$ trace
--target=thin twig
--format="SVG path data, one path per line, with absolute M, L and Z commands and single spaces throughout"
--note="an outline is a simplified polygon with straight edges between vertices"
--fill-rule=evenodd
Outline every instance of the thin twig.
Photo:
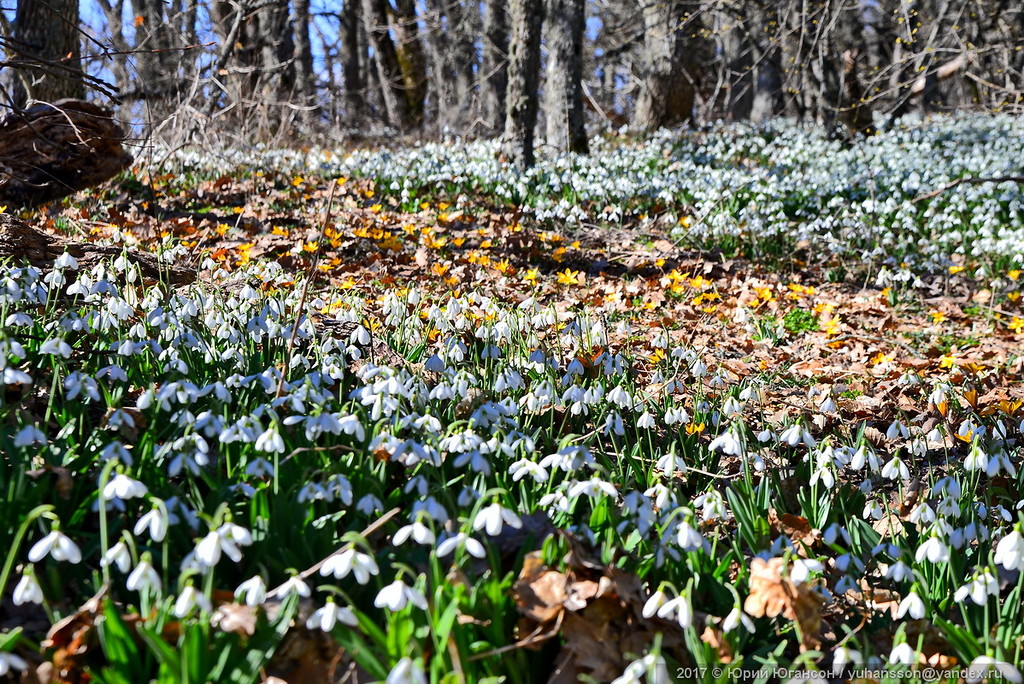
M 311 282 L 315 279 L 319 262 L 322 254 L 322 245 L 326 229 L 329 223 L 336 189 L 339 184 L 336 179 L 332 179 L 331 186 L 324 218 L 317 241 L 317 250 L 307 272 L 307 277 L 300 296 L 296 318 L 289 341 L 286 353 L 284 368 L 282 369 L 274 399 L 280 399 L 283 395 L 285 376 L 289 368 L 304 308 Z
M 925 200 L 933 198 L 964 183 L 976 184 L 989 183 L 1003 183 L 1005 182 L 1024 183 L 1024 177 L 1020 176 L 1005 176 L 1001 177 L 965 177 L 959 178 L 931 192 L 919 196 L 913 199 L 911 203 L 918 203 Z
M 399 513 L 401 509 L 397 507 L 390 510 L 368 526 L 359 534 L 363 537 L 368 537 L 379 529 Z M 297 575 L 296 577 L 303 580 L 319 571 L 326 561 L 342 552 L 343 548 L 332 553 L 317 563 Z M 287 581 L 268 592 L 267 598 L 272 598 L 278 595 L 289 582 Z

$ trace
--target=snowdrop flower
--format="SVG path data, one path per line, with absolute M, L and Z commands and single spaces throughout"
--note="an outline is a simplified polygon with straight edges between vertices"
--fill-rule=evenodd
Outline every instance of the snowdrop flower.
M 410 537 L 417 543 L 424 545 L 433 545 L 435 541 L 435 536 L 433 532 L 419 521 L 416 521 L 411 524 L 400 528 L 395 534 L 392 541 L 395 546 L 400 546 L 406 542 Z
M 695 551 L 703 547 L 705 541 L 701 534 L 692 525 L 689 519 L 685 519 L 679 525 L 676 531 L 676 541 L 682 550 L 689 552 Z
M 863 655 L 858 651 L 845 646 L 839 646 L 833 652 L 833 657 L 832 670 L 833 674 L 840 674 L 847 666 L 854 665 L 863 665 L 864 661 Z
M 126 500 L 145 496 L 148 492 L 146 485 L 139 481 L 131 479 L 122 473 L 117 473 L 105 486 L 102 493 L 104 501 L 108 501 L 114 498 Z
M 68 561 L 75 565 L 81 561 L 81 552 L 78 546 L 65 535 L 57 529 L 53 529 L 49 534 L 35 544 L 29 551 L 28 557 L 31 562 L 37 563 L 48 555 L 57 561 Z
M 675 618 L 680 626 L 685 629 L 693 625 L 693 610 L 689 598 L 684 592 L 678 596 L 665 602 L 657 611 L 657 616 L 664 619 L 670 619 Z
M 820 572 L 825 568 L 821 562 L 814 559 L 798 559 L 793 562 L 791 571 L 790 578 L 795 584 L 800 584 L 806 581 L 809 577 L 811 572 Z
M 371 576 L 375 576 L 380 572 L 375 559 L 371 556 L 357 551 L 353 548 L 349 547 L 340 552 L 329 557 L 324 563 L 319 572 L 323 576 L 333 575 L 336 579 L 340 579 L 352 572 L 360 586 L 368 583 Z
M 826 544 L 834 546 L 841 537 L 847 547 L 852 546 L 852 539 L 848 531 L 842 526 L 834 522 L 825 529 L 823 535 L 823 539 Z
M 926 609 L 925 604 L 915 590 L 912 590 L 899 604 L 895 617 L 900 619 L 909 614 L 912 619 L 923 619 Z
M 127 573 L 131 568 L 131 556 L 128 548 L 123 540 L 118 542 L 107 550 L 103 555 L 100 562 L 101 567 L 107 567 L 114 564 L 122 573 Z
M 261 576 L 256 575 L 240 584 L 234 591 L 235 598 L 243 599 L 244 603 L 250 607 L 254 607 L 262 604 L 266 598 L 267 588 L 265 583 Z
M 731 632 L 741 625 L 751 633 L 755 632 L 755 626 L 752 620 L 747 614 L 743 612 L 739 606 L 735 606 L 731 612 L 727 615 L 722 624 L 723 631 L 727 633 Z
M 621 676 L 613 680 L 611 684 L 640 684 L 645 676 L 648 684 L 670 684 L 672 680 L 669 674 L 666 661 L 663 657 L 652 654 L 648 654 L 642 658 L 634 661 L 628 665 Z
M 325 632 L 331 632 L 339 622 L 350 627 L 358 627 L 358 620 L 353 610 L 349 607 L 339 607 L 332 598 L 328 598 L 326 604 L 314 612 L 306 621 L 306 628 L 310 630 L 319 629 Z
M 220 560 L 224 546 L 224 539 L 213 529 L 200 541 L 195 550 L 195 557 L 197 561 L 202 567 L 211 568 L 215 566 Z
M 966 680 L 968 684 L 977 684 L 986 679 L 999 681 L 1005 680 L 1014 684 L 1021 684 L 1024 679 L 1021 672 L 1010 663 L 996 659 L 987 655 L 976 657 L 969 665 L 966 674 Z
M 59 356 L 66 359 L 71 357 L 72 352 L 71 348 L 63 339 L 56 338 L 45 341 L 40 347 L 39 352 L 42 354 Z
M 24 672 L 28 670 L 28 665 L 26 661 L 19 656 L 12 652 L 0 652 L 0 677 L 4 677 L 12 671 L 17 671 Z
M 799 424 L 794 424 L 790 426 L 779 435 L 779 441 L 792 447 L 796 447 L 800 444 L 803 444 L 810 448 L 816 445 L 814 438 Z
M 277 595 L 283 600 L 294 594 L 304 598 L 311 597 L 311 590 L 308 584 L 298 575 L 293 575 L 281 585 L 276 591 Z
M 366 494 L 356 502 L 356 510 L 364 515 L 368 516 L 376 512 L 383 510 L 383 502 L 377 497 L 372 494 Z
M 438 544 L 436 551 L 438 557 L 444 557 L 452 553 L 460 546 L 464 545 L 468 554 L 479 559 L 486 558 L 486 551 L 483 545 L 476 539 L 460 531 L 459 533 L 448 538 Z
M 13 601 L 14 605 L 34 604 L 41 604 L 44 599 L 42 590 L 30 565 L 23 571 L 22 575 L 13 592 Z
M 881 472 L 882 477 L 890 480 L 894 480 L 898 478 L 904 480 L 908 480 L 910 476 L 908 467 L 895 455 L 890 461 L 886 463 Z
M 936 536 L 932 536 L 917 548 L 915 555 L 916 562 L 921 563 L 926 559 L 932 563 L 941 563 L 948 562 L 950 556 L 949 547 Z
M 636 424 L 638 428 L 647 429 L 652 429 L 657 425 L 654 416 L 648 411 L 646 411 L 637 419 Z
M 408 657 L 403 657 L 389 673 L 384 684 L 427 684 L 427 679 L 419 660 L 415 661 Z
M 549 478 L 548 472 L 539 465 L 527 459 L 522 459 L 512 464 L 508 467 L 508 473 L 512 475 L 513 481 L 518 482 L 528 475 L 536 482 L 540 483 L 547 482 Z
M 152 566 L 149 554 L 144 554 L 143 558 L 129 576 L 126 581 L 126 587 L 131 591 L 136 591 L 151 590 L 159 592 L 161 588 L 161 581 L 159 575 Z
M 400 580 L 395 580 L 394 582 L 380 590 L 375 599 L 374 606 L 381 608 L 386 607 L 393 612 L 401 610 L 409 603 L 422 610 L 427 610 L 427 604 L 425 596 L 414 588 L 408 586 Z
M 618 493 L 614 485 L 595 477 L 588 480 L 575 483 L 569 488 L 568 495 L 571 499 L 583 495 L 593 499 L 597 499 L 604 496 L 617 497 Z
M 980 606 L 986 604 L 989 596 L 999 596 L 999 588 L 998 581 L 986 567 L 981 573 L 976 573 L 971 581 L 957 589 L 954 595 L 954 601 L 960 603 L 969 597 L 974 603 Z
M 482 529 L 490 536 L 495 536 L 501 533 L 502 528 L 506 524 L 514 528 L 518 529 L 522 527 L 521 519 L 512 511 L 502 507 L 499 503 L 495 502 L 488 506 L 478 512 L 473 521 L 473 528 L 476 532 Z
M 875 500 L 869 500 L 866 504 L 862 514 L 865 519 L 881 520 L 885 512 L 881 504 Z
M 13 441 L 15 447 L 21 447 L 39 445 L 47 443 L 47 439 L 45 434 L 40 429 L 34 425 L 26 425 L 16 433 Z
M 889 664 L 914 665 L 917 661 L 917 655 L 915 649 L 905 642 L 901 642 L 893 647 L 888 660 Z
M 152 541 L 159 543 L 163 541 L 166 536 L 169 525 L 169 518 L 166 507 L 162 501 L 155 500 L 156 505 L 148 512 L 142 516 L 133 528 L 133 533 L 137 536 L 147 531 Z
M 650 618 L 657 614 L 658 610 L 668 601 L 667 595 L 659 588 L 647 599 L 642 610 L 643 617 Z
M 282 437 L 280 435 L 276 424 L 271 424 L 256 440 L 255 447 L 258 451 L 270 453 L 284 453 L 285 447 Z
M 727 455 L 739 456 L 743 456 L 743 444 L 742 440 L 734 427 L 731 427 L 713 440 L 709 445 L 709 450 L 714 451 L 720 451 Z
M 887 568 L 885 574 L 886 578 L 896 582 L 901 582 L 913 577 L 912 567 L 900 560 Z
M 975 439 L 972 444 L 967 456 L 965 457 L 963 466 L 966 471 L 970 472 L 978 470 L 986 471 L 989 461 L 989 455 L 981 449 L 977 439 Z
M 64 252 L 55 260 L 53 265 L 55 269 L 59 269 L 68 268 L 76 271 L 79 267 L 78 261 L 70 253 Z
M 248 476 L 256 478 L 266 478 L 273 477 L 275 472 L 273 464 L 260 456 L 247 464 L 245 472 Z
M 1019 530 L 1015 527 L 1011 532 L 1003 537 L 998 543 L 995 550 L 995 563 L 1001 565 L 1009 571 L 1018 570 L 1024 571 L 1024 538 Z
M 242 555 L 241 550 L 237 547 L 251 545 L 252 541 L 251 534 L 243 528 L 232 523 L 225 523 L 215 530 L 209 532 L 197 546 L 195 552 L 197 561 L 201 567 L 212 568 L 219 562 L 222 552 L 235 562 L 241 561 Z
M 180 619 L 184 619 L 194 611 L 196 607 L 205 612 L 212 612 L 212 605 L 206 595 L 199 591 L 190 583 L 189 583 L 180 594 L 174 605 L 173 614 Z

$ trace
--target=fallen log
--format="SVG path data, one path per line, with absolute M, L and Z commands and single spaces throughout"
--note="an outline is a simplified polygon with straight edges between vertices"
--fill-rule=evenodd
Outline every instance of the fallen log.
M 194 282 L 196 278 L 195 271 L 175 265 L 159 262 L 155 255 L 119 247 L 98 245 L 90 242 L 77 242 L 43 232 L 8 214 L 0 214 L 0 261 L 11 259 L 16 262 L 23 262 L 35 267 L 45 273 L 53 269 L 54 261 L 66 252 L 74 257 L 81 269 L 89 269 L 97 264 L 124 256 L 128 262 L 138 267 L 140 275 L 146 279 L 161 281 L 174 285 L 182 285 Z
M 94 104 L 79 100 L 62 100 L 55 103 L 39 103 L 23 111 L 11 113 L 0 120 L 0 204 L 31 206 L 51 201 L 99 184 L 115 176 L 131 164 L 133 158 L 124 148 L 125 132 L 115 121 L 110 111 Z

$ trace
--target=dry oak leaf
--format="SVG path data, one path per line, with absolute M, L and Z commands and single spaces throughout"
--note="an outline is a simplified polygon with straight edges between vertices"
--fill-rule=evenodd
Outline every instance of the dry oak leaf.
M 555 619 L 565 608 L 565 602 L 569 597 L 567 589 L 568 578 L 563 574 L 546 568 L 539 553 L 533 552 L 526 556 L 521 574 L 513 589 L 513 593 L 520 613 L 526 617 L 538 623 L 543 624 Z
M 754 558 L 751 564 L 749 585 L 751 590 L 744 603 L 744 611 L 754 617 L 783 617 L 798 623 L 803 639 L 802 647 L 807 647 L 813 644 L 821 626 L 821 611 L 824 600 L 805 583 L 796 584 L 783 574 L 783 559 L 775 558 L 766 561 L 761 558 Z
M 806 518 L 788 513 L 779 513 L 772 507 L 768 513 L 768 522 L 773 534 L 773 539 L 783 534 L 789 538 L 802 556 L 806 554 L 806 548 L 811 547 L 821 539 L 821 531 L 812 527 Z

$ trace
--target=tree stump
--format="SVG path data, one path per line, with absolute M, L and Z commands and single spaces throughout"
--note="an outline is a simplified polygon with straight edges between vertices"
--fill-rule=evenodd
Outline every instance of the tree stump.
M 39 103 L 23 111 L 9 114 L 0 121 L 0 204 L 33 206 L 57 199 L 104 182 L 127 168 L 134 159 L 122 146 L 126 135 L 109 110 L 81 100 L 62 100 L 52 104 Z
M 61 237 L 45 233 L 8 214 L 0 214 L 0 262 L 10 259 L 17 263 L 21 260 L 45 273 L 53 269 L 54 260 L 66 252 L 78 261 L 79 269 L 88 269 L 103 261 L 107 261 L 122 256 L 139 268 L 140 275 L 145 279 L 158 280 L 174 285 L 188 284 L 196 280 L 196 272 L 183 267 L 159 262 L 153 254 L 111 246 L 102 246 L 87 242 L 74 242 Z

